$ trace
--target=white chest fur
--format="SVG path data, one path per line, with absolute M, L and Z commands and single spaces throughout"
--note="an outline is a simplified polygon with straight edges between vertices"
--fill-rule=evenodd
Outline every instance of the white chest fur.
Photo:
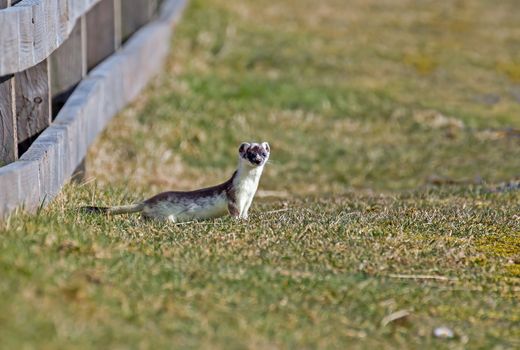
M 248 216 L 248 212 L 258 187 L 259 181 L 263 170 L 263 166 L 257 167 L 252 167 L 244 163 L 240 163 L 237 174 L 233 182 L 235 192 L 236 204 L 239 210 L 239 217 L 246 219 Z

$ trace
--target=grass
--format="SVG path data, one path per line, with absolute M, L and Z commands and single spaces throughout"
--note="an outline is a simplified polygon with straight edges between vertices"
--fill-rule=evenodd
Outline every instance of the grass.
M 68 185 L 55 201 L 35 216 L 19 213 L 10 217 L 0 228 L 0 336 L 4 348 L 127 348 L 345 348 L 515 348 L 520 346 L 520 193 L 517 188 L 520 165 L 518 80 L 519 26 L 515 1 L 460 1 L 443 4 L 433 1 L 341 1 L 232 2 L 193 0 L 178 27 L 166 69 L 131 106 L 117 116 L 91 150 L 87 160 L 89 182 Z M 247 140 L 270 141 L 273 162 L 266 168 L 249 223 L 224 219 L 178 226 L 144 222 L 135 216 L 108 217 L 77 214 L 74 208 L 86 204 L 117 204 L 135 201 L 167 189 L 189 189 L 224 181 L 234 169 L 238 143 Z M 456 333 L 453 339 L 435 338 L 432 331 L 438 326 L 448 326 Z M 403 316 L 390 322 L 399 310 Z

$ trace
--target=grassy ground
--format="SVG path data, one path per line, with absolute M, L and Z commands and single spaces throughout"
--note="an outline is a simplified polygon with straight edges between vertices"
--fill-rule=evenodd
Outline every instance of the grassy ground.
M 0 337 L 4 348 L 180 347 L 207 348 L 396 348 L 520 348 L 520 193 L 517 189 L 520 172 L 520 45 L 517 1 L 349 1 L 254 1 L 194 0 L 177 29 L 167 69 L 136 102 L 113 121 L 88 155 L 88 183 L 67 186 L 55 202 L 36 216 L 14 215 L 0 229 Z M 74 209 L 80 205 L 128 203 L 167 189 L 189 189 L 224 181 L 234 169 L 238 143 L 247 140 L 270 141 L 273 161 L 266 169 L 250 223 L 235 222 L 227 218 L 188 225 L 168 226 L 140 221 L 138 217 L 80 216 Z M 436 339 L 431 333 L 438 326 L 448 326 L 456 333 L 453 339 Z

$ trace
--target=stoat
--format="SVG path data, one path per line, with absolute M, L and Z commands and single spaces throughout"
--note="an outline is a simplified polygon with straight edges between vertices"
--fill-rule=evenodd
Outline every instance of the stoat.
M 131 205 L 108 207 L 83 207 L 84 211 L 114 214 L 120 214 L 141 212 L 143 217 L 162 221 L 181 222 L 220 217 L 229 213 L 233 218 L 248 219 L 248 212 L 258 187 L 259 181 L 270 154 L 270 148 L 268 142 L 258 143 L 250 143 L 244 142 L 239 147 L 238 152 L 239 158 L 238 167 L 229 180 L 219 185 L 192 191 L 173 191 L 160 193 L 142 202 Z

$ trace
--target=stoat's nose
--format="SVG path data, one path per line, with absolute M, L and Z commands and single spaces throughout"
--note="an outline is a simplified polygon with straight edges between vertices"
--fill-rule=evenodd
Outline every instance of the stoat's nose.
M 249 154 L 247 158 L 252 164 L 259 165 L 262 163 L 263 159 L 260 155 L 254 154 Z

